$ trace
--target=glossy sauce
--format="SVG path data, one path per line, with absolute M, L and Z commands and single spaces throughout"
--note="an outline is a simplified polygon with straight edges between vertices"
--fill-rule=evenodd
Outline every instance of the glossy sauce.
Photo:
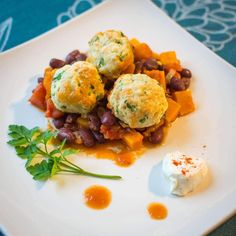
M 111 201 L 111 194 L 110 190 L 105 187 L 97 185 L 95 185 L 86 189 L 84 193 L 85 204 L 89 207 L 93 209 L 100 210 L 105 208 L 108 207 Z
M 96 156 L 98 158 L 104 159 L 108 159 L 114 161 L 116 165 L 123 167 L 128 167 L 132 165 L 136 160 L 139 157 L 143 154 L 146 150 L 156 148 L 164 143 L 167 132 L 167 127 L 164 127 L 164 138 L 160 144 L 152 144 L 144 140 L 143 143 L 142 147 L 137 148 L 139 149 L 132 150 L 125 144 L 120 140 L 113 141 L 109 140 L 106 140 L 106 143 L 102 144 L 97 144 L 93 147 L 86 147 L 82 144 L 72 144 L 68 145 L 68 144 L 65 146 L 80 150 L 88 155 Z M 58 144 L 60 143 L 56 140 L 56 139 L 52 142 Z M 48 129 L 52 129 L 52 128 L 49 123 Z
M 133 164 L 138 157 L 139 156 L 145 151 L 145 150 L 144 146 L 137 150 L 131 150 L 124 144 L 120 141 L 109 141 L 104 144 L 96 145 L 95 147 L 89 148 L 84 147 L 86 146 L 81 145 L 77 146 L 77 148 L 89 155 L 94 155 L 98 158 L 104 159 L 108 159 L 113 161 L 118 165 L 122 167 L 128 167 Z
M 149 214 L 152 219 L 157 220 L 162 220 L 166 218 L 168 214 L 168 210 L 167 209 L 163 204 L 159 203 L 150 203 L 147 208 Z

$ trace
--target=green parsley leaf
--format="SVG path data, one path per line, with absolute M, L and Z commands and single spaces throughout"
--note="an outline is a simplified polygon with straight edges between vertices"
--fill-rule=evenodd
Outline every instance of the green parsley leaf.
M 101 57 L 99 61 L 98 66 L 99 68 L 105 65 L 105 61 L 103 57 Z
M 58 132 L 46 131 L 42 131 L 37 127 L 31 129 L 27 129 L 26 127 L 18 125 L 9 125 L 9 137 L 11 138 L 7 143 L 15 148 L 16 154 L 21 158 L 26 160 L 25 169 L 32 175 L 34 180 L 44 181 L 48 179 L 56 174 L 61 173 L 68 173 L 108 179 L 120 179 L 120 176 L 115 176 L 98 174 L 89 172 L 84 170 L 78 166 L 69 161 L 66 157 L 70 155 L 75 154 L 78 150 L 70 149 L 64 149 L 66 141 L 65 139 L 60 145 L 56 146 L 51 150 L 52 147 L 48 144 L 50 140 L 56 137 Z M 37 156 L 37 164 L 32 165 L 31 163 Z
M 51 155 L 49 156 L 54 156 L 54 155 L 62 153 L 61 152 L 61 150 L 59 149 L 56 149 L 52 150 L 49 154 Z
M 55 158 L 53 164 L 51 171 L 51 176 L 50 177 L 54 176 L 55 175 L 60 171 L 60 166 L 59 168 L 58 163 Z
M 77 152 L 77 150 L 73 149 L 68 149 L 70 148 L 66 149 L 62 152 L 62 154 L 64 157 L 78 153 Z
M 51 160 L 46 161 L 46 160 L 41 161 L 41 162 L 34 165 L 28 166 L 26 169 L 33 177 L 34 180 L 37 180 L 44 181 L 51 177 L 51 172 L 53 167 L 54 161 L 50 159 Z
M 90 45 L 95 42 L 99 40 L 99 36 L 97 35 L 96 35 L 88 42 L 89 44 Z
M 147 117 L 145 116 L 139 120 L 140 123 L 144 123 L 146 121 Z
M 17 147 L 18 146 L 23 145 L 27 143 L 27 139 L 24 137 L 21 137 L 14 139 L 7 142 L 9 145 Z
M 141 118 L 139 121 L 140 123 L 144 123 L 145 121 L 145 117 Z
M 62 78 L 63 73 L 64 75 L 64 71 L 62 71 L 62 72 L 57 75 L 57 76 L 52 79 L 54 80 L 61 80 Z
M 124 61 L 126 57 L 126 54 L 122 54 L 119 56 L 120 60 L 120 61 Z
M 126 103 L 127 108 L 130 110 L 132 111 L 130 112 L 135 112 L 136 110 L 136 106 L 129 103 Z

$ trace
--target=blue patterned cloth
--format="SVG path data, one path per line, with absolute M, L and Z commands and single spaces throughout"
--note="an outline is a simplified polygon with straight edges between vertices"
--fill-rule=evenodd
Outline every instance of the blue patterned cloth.
M 236 0 L 153 0 L 153 2 L 167 13 L 171 17 L 199 40 L 216 53 L 236 67 Z M 34 0 L 0 0 L 0 52 L 9 49 L 39 35 L 78 15 L 101 2 L 101 0 L 45 0 L 36 1 Z M 215 231 L 210 235 L 236 235 L 236 217 L 233 218 Z M 4 234 L 0 231 L 0 236 Z
M 153 0 L 154 3 L 162 9 L 177 22 L 203 43 L 234 66 L 236 66 L 236 0 Z M 101 2 L 101 0 L 69 0 L 65 1 L 61 0 L 54 1 L 42 0 L 38 1 L 30 0 L 0 0 L 0 51 L 6 50 L 22 43 L 47 31 L 85 11 Z
M 236 0 L 169 0 L 154 0 L 153 2 L 157 4 L 163 10 L 178 23 L 209 48 L 222 57 L 230 63 L 236 66 Z

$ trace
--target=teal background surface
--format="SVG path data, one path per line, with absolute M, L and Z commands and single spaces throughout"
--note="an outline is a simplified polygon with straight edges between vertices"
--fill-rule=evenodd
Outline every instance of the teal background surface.
M 153 0 L 153 2 L 167 13 L 171 17 L 193 35 L 208 47 L 227 61 L 236 67 L 236 0 Z M 42 0 L 38 1 L 30 0 L 0 0 L 0 52 L 9 49 L 39 35 L 78 15 L 101 2 L 101 0 Z
M 154 0 L 152 1 L 194 36 L 217 54 L 236 67 L 236 0 Z M 38 1 L 32 0 L 0 0 L 0 52 L 12 48 L 37 36 L 53 28 L 93 7 L 101 2 L 101 0 L 42 0 Z M 236 217 L 234 216 L 209 235 L 213 236 L 217 235 L 228 236 L 236 236 Z M 0 231 L 0 236 L 4 234 Z

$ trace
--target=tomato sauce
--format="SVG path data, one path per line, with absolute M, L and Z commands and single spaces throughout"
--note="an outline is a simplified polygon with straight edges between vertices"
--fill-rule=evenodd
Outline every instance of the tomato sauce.
M 110 190 L 105 187 L 97 185 L 93 185 L 85 190 L 84 193 L 85 204 L 89 207 L 93 209 L 100 210 L 105 208 L 108 207 L 111 201 L 111 194 Z
M 157 220 L 162 220 L 166 218 L 168 214 L 168 210 L 167 209 L 163 204 L 159 203 L 158 203 L 152 202 L 154 203 L 150 203 L 147 208 L 149 214 L 152 219 Z
M 77 148 L 81 150 L 83 152 L 89 155 L 94 155 L 98 158 L 111 160 L 119 166 L 124 167 L 128 167 L 133 164 L 138 157 L 139 156 L 144 153 L 145 149 L 146 148 L 142 147 L 136 150 L 131 150 L 124 144 L 120 141 L 108 141 L 107 143 L 99 145 L 95 145 L 97 146 L 91 148 L 87 148 L 83 145 L 79 145 Z

